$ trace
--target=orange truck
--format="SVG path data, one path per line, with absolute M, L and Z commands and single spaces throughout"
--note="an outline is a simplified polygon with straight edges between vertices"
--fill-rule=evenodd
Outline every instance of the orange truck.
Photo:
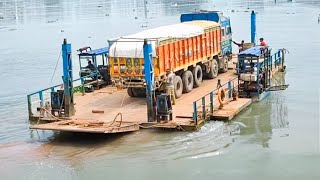
M 228 62 L 231 58 L 232 53 L 231 44 L 231 32 L 230 23 L 222 25 L 221 14 L 215 22 L 209 18 L 202 20 L 187 20 L 178 24 L 169 25 L 147 30 L 134 34 L 109 41 L 109 53 L 110 75 L 113 82 L 118 86 L 128 88 L 127 92 L 132 97 L 145 95 L 145 86 L 146 86 L 144 74 L 143 44 L 145 38 L 152 44 L 153 51 L 154 85 L 155 90 L 160 91 L 165 90 L 166 74 L 167 70 L 172 70 L 176 75 L 174 81 L 176 98 L 182 97 L 182 93 L 188 93 L 194 88 L 199 87 L 204 78 L 212 79 L 218 76 L 218 72 L 226 72 L 228 69 Z M 180 20 L 184 21 L 182 15 Z

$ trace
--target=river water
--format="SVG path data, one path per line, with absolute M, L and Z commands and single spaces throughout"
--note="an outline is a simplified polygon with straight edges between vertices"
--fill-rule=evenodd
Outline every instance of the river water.
M 0 77 L 1 81 L 0 100 L 0 179 L 197 179 L 316 179 L 320 178 L 319 134 L 320 54 L 320 25 L 318 21 L 320 10 L 320 1 L 302 0 L 291 1 L 283 0 L 238 0 L 185 0 L 147 0 L 93 0 L 89 1 L 77 0 L 0 0 Z M 77 63 L 76 49 L 85 46 L 96 48 L 106 46 L 108 39 L 140 31 L 145 29 L 179 22 L 179 14 L 201 9 L 220 10 L 231 17 L 235 41 L 250 41 L 250 10 L 258 12 L 257 17 L 258 37 L 264 37 L 272 49 L 285 48 L 291 52 L 286 57 L 287 68 L 286 81 L 291 86 L 286 91 L 275 92 L 263 102 L 253 104 L 243 112 L 231 123 L 211 122 L 202 127 L 200 131 L 191 133 L 177 132 L 143 131 L 122 135 L 92 136 L 77 134 L 56 133 L 44 131 L 29 131 L 28 126 L 26 94 L 61 82 L 61 62 L 54 71 L 58 59 L 63 38 L 67 38 L 72 43 L 75 63 L 74 68 L 77 72 Z

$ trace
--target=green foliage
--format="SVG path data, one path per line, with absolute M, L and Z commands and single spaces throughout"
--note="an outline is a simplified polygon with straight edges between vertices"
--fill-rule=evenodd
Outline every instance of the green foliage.
M 72 91 L 74 92 L 72 93 L 82 93 L 82 85 L 78 85 L 80 86 L 73 87 Z

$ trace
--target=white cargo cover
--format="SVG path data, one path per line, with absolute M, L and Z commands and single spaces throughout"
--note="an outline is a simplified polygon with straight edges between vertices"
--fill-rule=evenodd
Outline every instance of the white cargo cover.
M 240 80 L 246 81 L 250 81 L 253 82 L 257 81 L 257 75 L 255 74 L 240 74 Z
M 143 44 L 144 39 L 148 39 L 150 43 L 151 42 L 153 50 L 153 57 L 155 57 L 156 53 L 155 49 L 156 41 L 157 40 L 170 37 L 175 38 L 186 38 L 196 36 L 204 33 L 205 27 L 195 25 L 191 22 L 181 23 L 172 25 L 164 26 L 147 30 L 134 34 L 127 36 L 122 37 L 114 40 L 110 40 L 110 44 L 109 55 L 111 57 L 119 57 L 128 58 L 126 57 L 135 58 L 143 58 Z M 208 24 L 212 26 L 217 24 L 216 22 L 206 21 L 204 23 Z

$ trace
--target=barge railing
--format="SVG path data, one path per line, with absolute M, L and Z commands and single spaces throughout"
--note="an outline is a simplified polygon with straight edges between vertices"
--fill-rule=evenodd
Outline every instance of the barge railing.
M 276 67 L 283 66 L 280 68 L 284 69 L 284 54 L 289 51 L 285 50 L 287 49 L 279 49 L 277 52 L 270 56 L 271 68 L 272 71 L 273 69 L 274 68 L 278 68 Z
M 35 105 L 36 107 L 36 109 L 41 108 L 46 106 L 45 103 L 46 102 L 51 102 L 50 94 L 51 92 L 55 92 L 59 88 L 61 89 L 63 86 L 63 84 L 59 84 L 54 86 L 43 89 L 27 95 L 28 107 L 29 120 L 31 120 L 34 115 Z M 72 90 L 75 92 L 81 92 L 83 96 L 84 94 L 85 96 L 85 86 L 90 84 L 97 83 L 98 83 L 98 81 L 94 81 L 89 83 L 85 83 L 85 79 L 88 78 L 97 77 L 98 75 L 98 73 L 97 72 L 86 76 L 81 77 L 77 79 L 73 80 L 73 84 L 77 84 L 79 85 L 75 85 Z
M 193 119 L 195 124 L 197 125 L 200 119 L 201 120 L 208 120 L 208 115 L 213 113 L 215 109 L 215 105 L 218 104 L 218 97 L 217 95 L 220 88 L 226 89 L 225 90 L 227 101 L 229 101 L 233 99 L 234 93 L 232 92 L 238 92 L 238 77 L 236 77 L 223 84 L 218 84 L 218 87 L 202 97 L 198 99 L 193 102 Z

